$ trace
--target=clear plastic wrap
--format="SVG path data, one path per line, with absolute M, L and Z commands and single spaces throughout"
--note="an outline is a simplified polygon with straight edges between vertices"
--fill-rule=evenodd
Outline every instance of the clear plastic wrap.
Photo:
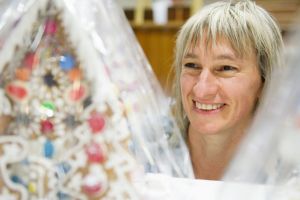
M 99 1 L 95 0 L 80 1 L 72 0 L 17 0 L 1 2 L 0 35 L 1 44 L 0 57 L 0 167 L 0 199 L 100 199 L 137 199 L 138 195 L 132 186 L 131 177 L 140 164 L 148 172 L 157 172 L 179 177 L 192 177 L 193 173 L 187 149 L 171 114 L 169 102 L 163 93 L 122 11 L 114 1 L 108 0 Z
M 300 161 L 299 157 L 300 149 L 300 89 L 299 85 L 300 67 L 300 28 L 287 40 L 286 52 L 284 56 L 286 65 L 284 69 L 276 72 L 268 89 L 265 97 L 249 132 L 224 177 L 224 181 L 231 181 L 258 184 L 266 186 L 267 191 L 264 199 L 281 200 L 286 200 L 299 199 L 300 195 Z M 224 187 L 220 194 L 220 199 L 234 199 L 237 193 Z

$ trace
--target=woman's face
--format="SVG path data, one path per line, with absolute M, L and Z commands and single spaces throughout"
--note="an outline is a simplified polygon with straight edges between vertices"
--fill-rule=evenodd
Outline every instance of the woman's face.
M 190 131 L 196 131 L 197 133 L 204 134 L 233 133 L 245 128 L 252 118 L 256 103 L 260 95 L 263 83 L 262 84 L 256 57 L 253 52 L 240 58 L 233 49 L 228 41 L 224 40 L 219 40 L 215 46 L 206 46 L 205 42 L 199 42 L 193 50 L 192 48 L 183 59 L 182 64 L 182 70 L 180 78 L 182 99 L 184 109 L 190 122 Z

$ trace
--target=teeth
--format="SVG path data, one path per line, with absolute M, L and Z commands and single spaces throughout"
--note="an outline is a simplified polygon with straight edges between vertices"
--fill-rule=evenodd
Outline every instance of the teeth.
M 207 110 L 213 110 L 218 109 L 224 105 L 225 104 L 218 103 L 220 104 L 204 104 L 196 102 L 196 106 L 198 109 Z

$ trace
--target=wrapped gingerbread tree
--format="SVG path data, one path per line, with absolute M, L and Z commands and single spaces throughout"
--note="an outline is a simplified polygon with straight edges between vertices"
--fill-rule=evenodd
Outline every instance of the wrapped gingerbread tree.
M 2 4 L 0 35 L 0 75 L 0 166 L 0 199 L 138 199 L 131 177 L 140 164 L 145 171 L 160 172 L 178 176 L 191 176 L 191 170 L 186 149 L 168 109 L 168 103 L 160 88 L 121 11 L 112 1 L 96 1 L 91 0 L 82 2 L 71 0 L 20 0 Z

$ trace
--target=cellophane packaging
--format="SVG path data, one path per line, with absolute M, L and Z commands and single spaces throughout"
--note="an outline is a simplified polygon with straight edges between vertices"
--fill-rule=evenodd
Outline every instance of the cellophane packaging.
M 164 94 L 147 61 L 121 8 L 113 0 L 87 0 L 83 1 L 69 0 L 13 0 L 0 2 L 0 153 L 0 199 L 29 199 L 33 200 L 48 199 L 121 199 L 141 199 L 132 182 L 138 171 L 160 173 L 178 177 L 192 177 L 193 175 L 187 149 L 171 113 L 168 99 Z
M 248 134 L 239 149 L 237 154 L 233 160 L 224 177 L 224 182 L 235 182 L 259 185 L 265 187 L 265 200 L 290 200 L 299 199 L 300 195 L 300 161 L 299 157 L 300 149 L 300 84 L 299 80 L 300 74 L 300 28 L 294 28 L 292 33 L 286 36 L 286 48 L 284 54 L 284 67 L 276 72 L 272 79 L 271 83 L 266 92 L 265 98 L 262 100 L 253 124 Z M 220 199 L 233 199 L 239 193 L 224 187 L 220 193 Z

